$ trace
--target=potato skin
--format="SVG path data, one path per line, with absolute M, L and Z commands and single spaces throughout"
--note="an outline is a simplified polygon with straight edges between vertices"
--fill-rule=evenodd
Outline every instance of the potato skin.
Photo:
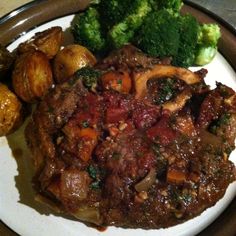
M 4 136 L 11 133 L 11 132 L 15 131 L 15 129 L 19 127 L 23 120 L 22 104 L 14 93 L 10 91 L 6 85 L 0 83 L 0 136 Z
M 48 59 L 45 54 L 39 51 L 31 51 L 33 52 L 28 52 L 21 55 L 16 60 L 14 69 L 12 75 L 12 81 L 14 90 L 17 95 L 25 102 L 32 103 L 36 101 L 47 93 L 48 89 L 52 86 L 53 82 L 52 72 L 50 64 Z
M 62 27 L 57 26 L 48 29 L 44 31 L 36 33 L 34 37 L 25 42 L 20 44 L 18 48 L 18 53 L 22 54 L 23 53 L 36 50 L 43 51 L 41 52 L 45 53 L 48 58 L 51 59 L 55 56 L 60 49 L 62 43 L 63 37 Z
M 60 51 L 59 51 L 54 60 L 53 69 L 53 71 L 56 82 L 61 83 L 66 81 L 67 80 L 79 69 L 86 66 L 92 66 L 96 64 L 96 59 L 94 55 L 86 48 L 82 46 L 74 44 L 65 47 Z

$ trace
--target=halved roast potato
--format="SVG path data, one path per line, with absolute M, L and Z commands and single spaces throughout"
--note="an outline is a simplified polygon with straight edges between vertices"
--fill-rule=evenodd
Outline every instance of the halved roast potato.
M 96 64 L 96 59 L 94 55 L 86 48 L 82 46 L 73 44 L 75 45 L 69 45 L 65 47 L 60 51 L 59 51 L 54 60 L 53 68 L 55 79 L 58 83 L 64 82 L 70 78 L 75 72 L 83 67 L 88 66 L 92 66 Z
M 12 77 L 13 87 L 15 92 L 23 101 L 31 103 L 34 102 L 45 95 L 50 87 L 52 86 L 53 82 L 52 72 L 50 64 L 48 59 L 46 55 L 40 51 L 31 51 L 33 52 L 28 52 L 21 55 L 17 58 L 13 72 Z
M 41 51 L 46 54 L 46 56 L 50 59 L 54 57 L 60 49 L 62 43 L 63 37 L 62 27 L 57 26 L 48 29 L 44 31 L 36 33 L 34 37 L 25 42 L 20 44 L 18 48 L 18 52 L 21 54 L 26 52 L 38 50 Z

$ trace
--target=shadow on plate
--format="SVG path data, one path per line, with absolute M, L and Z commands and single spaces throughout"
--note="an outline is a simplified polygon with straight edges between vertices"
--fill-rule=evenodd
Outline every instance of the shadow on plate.
M 47 206 L 35 200 L 36 194 L 33 188 L 32 179 L 34 175 L 34 170 L 33 161 L 29 150 L 27 147 L 24 135 L 24 130 L 28 122 L 27 123 L 27 119 L 24 124 L 17 131 L 12 134 L 7 136 L 8 144 L 12 152 L 12 157 L 16 160 L 18 173 L 15 177 L 15 186 L 19 193 L 19 203 L 23 204 L 35 210 L 39 213 L 43 215 L 50 215 L 59 216 L 71 220 L 76 220 L 68 215 L 62 215 L 64 214 L 57 213 Z

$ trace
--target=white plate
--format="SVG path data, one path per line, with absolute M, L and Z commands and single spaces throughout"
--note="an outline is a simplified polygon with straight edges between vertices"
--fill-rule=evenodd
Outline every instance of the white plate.
M 155 230 L 125 229 L 114 227 L 109 227 L 105 232 L 101 232 L 72 219 L 56 215 L 51 211 L 40 204 L 34 201 L 34 193 L 31 186 L 32 170 L 30 155 L 25 145 L 23 131 L 24 127 L 13 134 L 7 137 L 0 138 L 0 219 L 15 231 L 21 235 L 28 236 L 50 236 L 54 235 L 61 236 L 86 236 L 90 235 L 115 236 L 166 236 L 195 235 L 201 231 L 210 224 L 221 214 L 236 195 L 236 183 L 231 184 L 228 188 L 225 195 L 215 206 L 208 209 L 199 216 L 182 224 L 165 229 Z M 213 61 L 205 67 L 209 72 L 206 79 L 207 83 L 214 87 L 216 81 L 222 82 L 236 90 L 236 75 L 234 71 L 224 58 L 218 53 Z M 18 44 L 33 36 L 35 32 L 41 31 L 52 26 L 62 26 L 65 31 L 70 25 L 73 16 L 67 16 L 55 20 L 36 28 L 30 32 L 26 33 L 8 47 L 9 50 L 14 50 Z M 236 165 L 236 152 L 231 154 L 230 158 Z M 191 70 L 198 70 L 199 68 L 193 68 Z

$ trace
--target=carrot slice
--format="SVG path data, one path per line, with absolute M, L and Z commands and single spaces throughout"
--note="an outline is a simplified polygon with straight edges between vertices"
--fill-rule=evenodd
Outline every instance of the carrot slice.
M 186 174 L 183 172 L 179 170 L 173 169 L 168 169 L 167 176 L 167 181 L 170 183 L 174 183 L 178 184 L 182 183 L 186 181 Z
M 84 128 L 79 131 L 79 136 L 81 139 L 80 144 L 78 152 L 81 159 L 86 162 L 91 159 L 91 157 L 93 150 L 97 144 L 98 134 L 98 133 L 95 129 L 91 128 Z
M 131 89 L 132 84 L 131 79 L 128 72 L 126 71 L 109 71 L 102 76 L 101 81 L 102 79 L 102 84 L 105 89 L 112 89 L 122 93 L 129 93 Z
M 79 135 L 81 137 L 85 137 L 95 140 L 97 140 L 98 133 L 95 129 L 91 128 L 84 128 L 80 130 Z

